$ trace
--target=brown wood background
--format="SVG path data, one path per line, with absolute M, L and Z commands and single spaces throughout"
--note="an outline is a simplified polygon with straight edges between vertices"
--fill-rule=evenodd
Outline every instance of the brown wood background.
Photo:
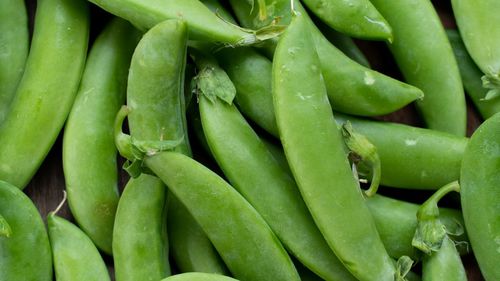
M 25 190 L 28 195 L 34 202 L 44 219 L 50 211 L 54 210 L 62 199 L 65 185 L 62 169 L 62 152 L 61 154 L 62 141 L 61 134 L 39 170 Z M 371 42 L 356 40 L 360 47 L 367 56 L 373 68 L 381 72 L 396 78 L 403 80 L 402 76 L 384 43 L 378 42 Z M 411 105 L 399 111 L 389 115 L 379 117 L 378 119 L 408 124 L 416 126 L 422 126 L 422 122 L 418 117 L 415 108 Z M 449 1 L 434 1 L 435 6 L 439 13 L 445 26 L 449 28 L 455 28 L 454 21 L 450 6 Z M 109 15 L 92 5 L 91 9 L 92 21 L 91 41 L 93 40 L 104 22 L 109 18 Z M 472 254 L 462 258 L 466 267 L 469 280 L 474 281 L 484 280 L 481 276 L 476 262 Z M 482 121 L 468 100 L 468 134 L 469 136 Z M 411 198 L 417 195 L 417 198 L 425 199 L 428 194 L 423 195 L 419 192 L 396 190 L 382 190 L 393 195 L 405 195 L 401 193 L 408 193 Z M 27 5 L 30 15 L 30 24 L 33 25 L 33 20 L 36 4 L 36 0 L 26 0 Z M 66 203 L 59 213 L 61 216 L 72 220 L 72 216 Z M 105 256 L 105 260 L 109 267 L 112 275 L 112 258 Z M 128 177 L 125 173 L 122 173 L 121 182 L 121 187 L 123 187 Z

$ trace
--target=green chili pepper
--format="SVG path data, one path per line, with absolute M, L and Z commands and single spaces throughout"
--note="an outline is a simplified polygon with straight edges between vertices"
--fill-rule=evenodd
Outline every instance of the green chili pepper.
M 466 230 L 469 236 L 473 252 L 479 264 L 480 269 L 483 275 L 486 280 L 500 280 L 500 253 L 499 249 L 500 245 L 500 204 L 497 203 L 500 196 L 500 176 L 499 172 L 500 168 L 500 113 L 497 113 L 484 122 L 475 132 L 472 136 L 465 152 L 462 164 L 460 177 L 461 191 L 461 200 Z
M 22 189 L 28 184 L 52 146 L 65 122 L 77 92 L 85 62 L 88 41 L 89 25 L 88 9 L 86 1 L 80 0 L 38 0 L 32 44 L 25 71 L 17 89 L 16 96 L 12 102 L 10 111 L 0 129 L 0 153 L 2 161 L 0 168 L 0 179 L 9 182 Z
M 97 39 L 90 51 L 85 70 L 78 94 L 65 127 L 63 143 L 63 165 L 69 205 L 72 213 L 79 225 L 94 242 L 98 247 L 108 254 L 112 253 L 111 245 L 114 220 L 119 197 L 118 190 L 118 173 L 116 159 L 116 148 L 114 144 L 113 133 L 114 118 L 120 107 L 124 103 L 126 90 L 126 82 L 131 56 L 139 38 L 139 33 L 126 21 L 117 18 L 112 20 Z
M 1 279 L 4 280 L 26 281 L 30 280 L 45 281 L 52 281 L 52 260 L 49 239 L 42 219 L 36 207 L 28 197 L 16 187 L 4 181 L 0 181 L 0 212 L 4 218 L 9 224 L 11 229 L 11 233 L 10 237 L 0 236 L 0 246 L 1 252 L 0 265 Z
M 0 125 L 9 111 L 10 104 L 15 94 L 17 86 L 23 74 L 29 47 L 29 37 L 27 11 L 23 0 L 5 0 L 0 3 Z
M 394 280 L 396 271 L 393 263 L 383 245 L 362 195 L 351 171 L 344 149 L 341 135 L 335 124 L 334 119 L 320 71 L 319 58 L 311 47 L 313 43 L 310 28 L 304 16 L 296 14 L 278 43 L 273 63 L 273 92 L 275 112 L 281 140 L 285 153 L 302 196 L 315 222 L 331 248 L 353 275 L 360 280 Z

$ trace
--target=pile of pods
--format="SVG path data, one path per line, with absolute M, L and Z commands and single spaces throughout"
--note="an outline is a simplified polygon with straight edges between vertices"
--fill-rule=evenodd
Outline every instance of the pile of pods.
M 430 0 L 226 0 L 88 0 L 37 0 L 31 43 L 24 0 L 2 0 L 0 4 L 0 281 L 38 280 L 107 281 L 113 276 L 118 281 L 231 281 L 281 281 L 322 280 L 333 281 L 468 280 L 460 255 L 473 253 L 485 281 L 500 281 L 500 17 L 499 0 L 450 0 L 458 29 L 445 30 Z M 62 131 L 62 156 L 67 199 L 74 223 L 51 212 L 45 220 L 24 191 Z M 351 38 L 385 41 L 404 77 L 405 83 L 371 69 L 367 60 Z M 371 119 L 398 110 L 414 102 L 426 129 Z M 377 194 L 378 186 L 432 191 L 421 205 Z M 484 121 L 469 139 L 465 137 L 467 121 L 465 90 Z M 89 46 L 89 29 L 95 10 L 110 19 Z M 460 192 L 458 209 L 438 207 L 438 201 L 450 192 Z M 123 168 L 131 177 L 120 195 L 118 154 L 126 160 Z M 110 274 L 102 256 L 109 260 Z

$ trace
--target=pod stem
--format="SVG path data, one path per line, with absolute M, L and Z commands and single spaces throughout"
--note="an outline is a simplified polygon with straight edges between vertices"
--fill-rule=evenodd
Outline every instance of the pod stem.
M 356 164 L 361 164 L 364 166 L 368 166 L 371 171 L 372 178 L 371 180 L 370 187 L 365 192 L 366 196 L 370 197 L 376 194 L 380 183 L 381 175 L 381 163 L 375 146 L 363 135 L 356 132 L 353 128 L 351 123 L 348 120 L 342 127 L 342 131 L 345 143 L 350 152 L 349 155 L 350 160 Z
M 395 281 L 406 281 L 407 279 L 405 278 L 406 276 L 410 271 L 412 267 L 414 262 L 410 257 L 406 256 L 401 256 L 397 261 L 396 266 L 396 270 L 394 278 Z
M 7 237 L 7 238 L 11 236 L 12 234 L 12 230 L 10 226 L 3 216 L 1 214 L 0 216 L 0 237 Z
M 412 245 L 429 255 L 433 252 L 438 251 L 441 247 L 443 241 L 448 233 L 444 225 L 439 219 L 439 213 L 438 202 L 447 194 L 453 191 L 460 192 L 460 187 L 458 181 L 455 181 L 444 186 L 438 190 L 427 200 L 422 204 L 417 213 L 417 217 L 418 223 L 415 234 L 412 241 Z
M 57 215 L 57 214 L 64 205 L 67 199 L 67 193 L 64 189 L 63 192 L 63 198 L 56 208 L 52 213 L 51 211 L 51 214 L 56 215 Z
M 487 101 L 498 98 L 500 97 L 500 73 L 496 74 L 488 74 L 484 75 L 481 79 L 482 79 L 483 87 L 489 90 L 483 100 Z

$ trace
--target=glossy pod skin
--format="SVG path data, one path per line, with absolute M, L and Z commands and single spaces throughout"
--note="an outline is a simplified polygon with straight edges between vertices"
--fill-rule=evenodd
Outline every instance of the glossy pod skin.
M 483 119 L 487 119 L 495 114 L 495 113 L 500 112 L 500 99 L 484 100 L 488 92 L 488 89 L 484 88 L 481 81 L 483 74 L 479 69 L 468 53 L 466 48 L 457 30 L 446 30 L 447 34 L 451 44 L 457 61 L 464 87 L 467 93 L 483 118 Z
M 484 122 L 475 132 L 472 136 L 465 152 L 462 164 L 460 177 L 462 210 L 464 217 L 466 230 L 468 234 L 474 254 L 479 264 L 480 269 L 485 279 L 488 281 L 500 280 L 500 253 L 498 250 L 498 239 L 500 231 L 500 206 L 497 199 L 500 198 L 500 190 L 498 187 L 500 183 L 500 175 L 498 172 L 500 169 L 500 113 L 497 113 Z
M 89 237 L 75 225 L 64 219 L 55 215 L 54 213 L 50 213 L 47 218 L 48 229 L 54 262 L 55 274 L 56 281 L 107 281 L 111 280 L 109 276 L 107 268 L 98 250 Z
M 181 19 L 185 21 L 189 27 L 189 38 L 193 40 L 216 42 L 232 45 L 246 45 L 258 42 L 255 32 L 244 30 L 234 25 L 228 23 L 215 15 L 198 0 L 185 0 L 181 1 L 171 0 L 162 1 L 152 0 L 88 0 L 114 15 L 124 18 L 140 28 L 146 30 L 163 21 L 170 19 Z
M 51 250 L 48 235 L 41 217 L 37 209 L 29 198 L 21 191 L 16 187 L 6 182 L 0 181 L 0 212 L 10 226 L 12 235 L 10 237 L 0 236 L 0 247 L 1 251 L 0 266 L 1 276 L 2 280 L 17 281 L 52 281 L 52 263 Z
M 370 64 L 367 58 L 352 39 L 344 34 L 334 30 L 328 27 L 323 24 L 316 22 L 316 24 L 322 33 L 334 46 L 340 50 L 347 56 L 354 61 L 365 67 L 370 68 Z
M 456 250 L 454 242 L 448 236 L 444 240 L 440 250 L 429 257 L 429 256 L 424 257 L 422 264 L 422 281 L 438 281 L 442 280 L 457 281 L 467 281 L 467 277 L 465 271 L 462 261 Z
M 119 198 L 118 189 L 117 150 L 114 144 L 113 127 L 115 117 L 120 107 L 125 102 L 126 84 L 131 56 L 140 35 L 129 23 L 117 18 L 112 20 L 97 39 L 90 51 L 78 94 L 65 127 L 63 143 L 63 164 L 69 207 L 78 224 L 100 249 L 108 254 L 112 253 L 111 245 L 114 219 Z
M 4 122 L 0 127 L 0 157 L 2 161 L 0 168 L 0 179 L 9 182 L 22 189 L 28 184 L 52 146 L 64 124 L 77 92 L 84 66 L 87 50 L 89 27 L 88 7 L 86 1 L 80 0 L 38 0 L 32 44 L 24 73 L 19 85 L 9 113 Z
M 184 116 L 184 78 L 187 44 L 187 26 L 184 21 L 174 20 L 167 20 L 150 29 L 142 38 L 133 54 L 128 80 L 127 101 L 130 110 L 129 121 L 129 127 L 132 137 L 141 141 L 157 141 L 165 139 L 178 139 L 184 137 L 185 120 L 178 116 Z M 126 280 L 157 280 L 170 275 L 170 268 L 168 260 L 167 217 L 167 190 L 159 178 L 143 175 L 130 181 L 125 190 L 130 189 L 128 198 L 123 196 L 119 203 L 113 236 L 113 251 L 115 262 L 117 281 Z M 190 151 L 185 142 L 178 150 L 182 151 Z M 144 247 L 149 248 L 153 255 L 143 252 Z M 145 228 L 156 230 L 150 233 L 142 231 Z M 149 193 L 144 193 L 145 189 L 151 189 Z M 146 222 L 143 217 L 151 217 Z
M 292 22 L 281 36 L 275 54 L 273 64 L 273 94 L 276 117 L 282 144 L 293 174 L 303 198 L 314 220 L 330 247 L 353 275 L 360 280 L 395 280 L 395 267 L 384 247 L 358 185 L 352 173 L 344 149 L 342 137 L 336 125 L 326 93 L 319 67 L 319 58 L 311 47 L 313 41 L 309 31 L 310 27 L 303 15 L 295 15 Z
M 446 132 L 460 136 L 465 136 L 466 130 L 466 112 L 465 97 L 458 67 L 449 42 L 447 38 L 440 20 L 430 0 L 402 0 L 398 1 L 370 0 L 393 28 L 394 42 L 388 45 L 399 67 L 408 83 L 418 87 L 424 92 L 425 98 L 416 104 L 419 111 L 428 128 Z
M 314 272 L 326 280 L 356 280 L 346 269 L 331 250 L 316 226 L 297 188 L 293 179 L 278 162 L 239 112 L 234 105 L 230 105 L 217 98 L 213 102 L 201 95 L 199 105 L 203 130 L 213 156 L 234 188 L 259 212 L 288 251 Z
M 490 89 L 495 89 L 500 96 L 500 30 L 497 23 L 500 22 L 500 2 L 496 0 L 485 0 L 481 1 L 465 0 L 451 0 L 453 10 L 460 33 L 470 55 L 485 75 L 486 80 Z
M 352 0 L 348 1 L 336 0 L 304 0 L 303 2 L 311 11 L 332 28 L 348 35 L 359 38 L 392 41 L 392 36 L 391 28 L 385 19 L 377 10 L 369 0 Z
M 351 60 L 329 42 L 313 24 L 298 1 L 294 1 L 295 6 L 306 19 L 308 25 L 311 25 L 311 33 L 315 42 L 317 52 L 322 61 L 321 69 L 331 105 L 334 110 L 350 114 L 364 116 L 374 116 L 386 114 L 401 108 L 413 101 L 423 97 L 422 91 L 414 87 L 367 68 Z M 259 19 L 257 9 L 252 10 L 252 6 L 239 0 L 230 0 L 231 5 L 239 21 L 244 27 L 257 29 L 267 25 L 276 17 L 280 18 L 280 24 L 289 24 L 291 19 L 290 0 L 278 0 L 266 1 L 268 9 L 268 18 L 264 21 Z M 275 46 L 268 41 L 271 54 Z
M 201 273 L 197 272 L 193 272 L 191 273 L 187 273 L 175 275 L 162 280 L 163 281 L 237 281 L 239 280 L 233 278 L 216 274 Z
M 144 164 L 168 185 L 171 192 L 182 202 L 205 231 L 233 275 L 240 280 L 257 281 L 299 281 L 300 278 L 290 258 L 278 240 L 264 220 L 243 197 L 221 178 L 207 168 L 183 154 L 172 152 L 162 152 L 153 156 L 145 157 Z
M 0 3 L 0 124 L 2 123 L 9 110 L 10 103 L 15 94 L 17 86 L 22 76 L 29 48 L 29 37 L 27 11 L 23 0 L 5 0 Z

